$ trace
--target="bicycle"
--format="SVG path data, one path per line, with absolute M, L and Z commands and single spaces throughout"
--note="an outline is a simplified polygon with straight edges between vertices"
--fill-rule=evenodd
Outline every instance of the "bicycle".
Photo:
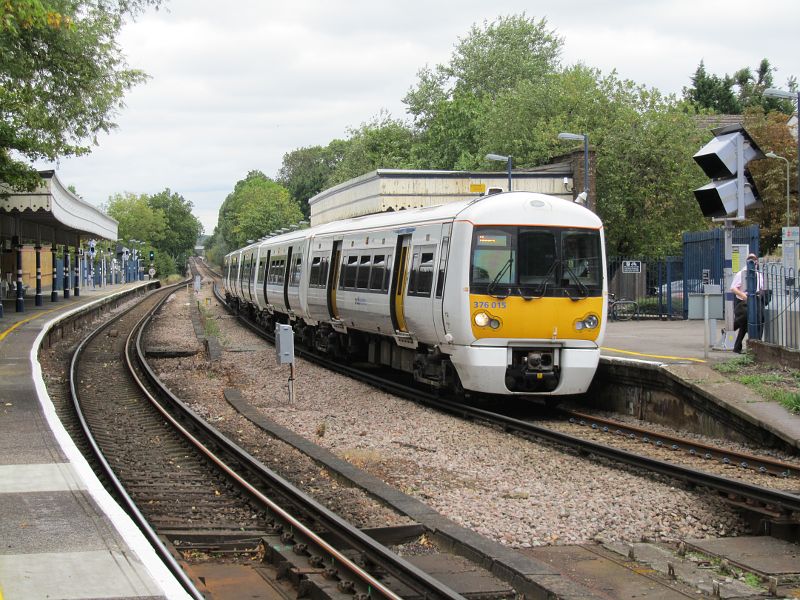
M 639 312 L 639 306 L 637 302 L 633 300 L 629 300 L 624 298 L 616 299 L 615 294 L 609 292 L 608 296 L 609 308 L 609 316 L 610 320 L 623 321 L 627 321 L 637 317 Z

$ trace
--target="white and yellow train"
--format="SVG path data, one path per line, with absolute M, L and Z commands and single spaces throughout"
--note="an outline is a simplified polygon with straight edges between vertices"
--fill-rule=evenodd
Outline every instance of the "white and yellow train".
M 569 201 L 536 193 L 508 192 L 431 207 L 370 215 L 273 236 L 226 255 L 224 267 L 226 299 L 272 328 L 276 322 L 291 323 L 298 341 L 321 352 L 411 372 L 417 381 L 458 392 L 512 395 L 562 395 L 586 392 L 598 365 L 607 312 L 606 263 L 603 224 L 594 213 Z

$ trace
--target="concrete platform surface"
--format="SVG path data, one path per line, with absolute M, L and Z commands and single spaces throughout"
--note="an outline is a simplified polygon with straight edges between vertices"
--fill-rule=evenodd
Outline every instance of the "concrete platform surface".
M 189 597 L 164 566 L 140 532 L 104 489 L 60 422 L 45 387 L 37 357 L 37 351 L 50 322 L 116 295 L 128 292 L 146 282 L 81 291 L 81 295 L 51 303 L 48 294 L 42 307 L 35 307 L 33 298 L 26 298 L 25 312 L 7 311 L 0 321 L 0 541 L 0 600 L 27 600 L 41 598 L 95 599 L 100 598 L 185 598 Z
M 730 380 L 711 368 L 714 363 L 728 360 L 736 356 L 731 350 L 705 349 L 704 322 L 695 320 L 677 321 L 644 320 L 621 322 L 610 322 L 607 326 L 606 335 L 601 350 L 601 361 L 644 361 L 657 364 L 690 387 L 704 394 L 720 407 L 739 416 L 757 427 L 766 429 L 800 451 L 800 415 L 792 413 L 778 403 L 764 398 L 746 386 Z

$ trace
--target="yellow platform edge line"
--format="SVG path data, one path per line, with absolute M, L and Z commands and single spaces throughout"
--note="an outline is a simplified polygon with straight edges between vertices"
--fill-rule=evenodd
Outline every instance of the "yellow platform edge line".
M 701 363 L 707 362 L 707 360 L 688 357 L 684 357 L 649 354 L 607 347 L 601 347 L 601 350 L 603 350 L 611 352 L 658 359 L 676 360 L 691 361 Z
M 18 322 L 13 325 L 4 331 L 0 333 L 0 341 L 2 341 L 12 332 L 17 328 L 24 324 L 29 322 L 41 316 L 57 310 L 62 307 L 59 307 L 37 312 L 35 315 L 28 318 Z M 2 595 L 0 595 L 0 600 L 2 600 Z

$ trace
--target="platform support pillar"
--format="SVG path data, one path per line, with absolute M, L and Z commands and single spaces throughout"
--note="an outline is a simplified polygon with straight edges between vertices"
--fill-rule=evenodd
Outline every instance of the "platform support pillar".
M 57 283 L 57 247 L 54 241 L 51 248 L 52 269 L 51 290 L 51 302 L 58 302 Z
M 74 270 L 74 297 L 80 297 L 80 268 L 81 260 L 80 237 L 78 237 L 76 241 L 76 250 Z
M 71 265 L 69 247 L 65 243 L 64 248 L 64 262 L 63 285 L 63 296 L 65 299 L 69 299 L 71 294 L 70 287 L 70 277 Z
M 41 251 L 42 247 L 38 242 L 35 248 L 36 274 L 36 283 L 35 306 L 43 306 L 42 285 Z
M 22 253 L 23 247 L 20 239 L 18 237 L 15 239 L 16 253 L 17 251 L 16 260 L 17 275 L 16 282 L 16 312 L 24 312 L 25 308 L 24 301 L 24 297 L 23 282 L 22 278 L 23 274 L 22 259 Z

